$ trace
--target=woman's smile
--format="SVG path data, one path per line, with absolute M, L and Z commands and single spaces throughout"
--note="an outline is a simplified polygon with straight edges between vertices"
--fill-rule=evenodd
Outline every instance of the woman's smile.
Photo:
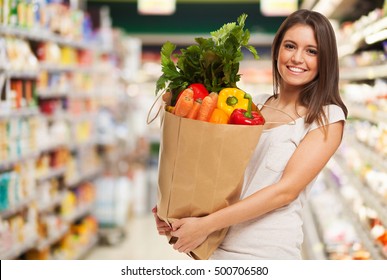
M 308 70 L 301 68 L 293 66 L 287 66 L 287 67 L 291 72 L 296 73 L 302 73 Z

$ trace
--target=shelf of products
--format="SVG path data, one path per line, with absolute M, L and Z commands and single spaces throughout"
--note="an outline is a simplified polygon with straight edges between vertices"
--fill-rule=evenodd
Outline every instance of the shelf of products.
M 349 169 L 346 169 L 346 165 L 339 156 L 333 161 L 326 177 L 335 190 L 339 190 L 338 197 L 340 197 L 342 202 L 345 207 L 347 214 L 352 220 L 352 224 L 361 238 L 361 240 L 370 253 L 373 259 L 387 259 L 387 232 L 385 216 L 387 205 L 378 194 L 372 192 L 367 185 L 361 184 L 357 179 L 350 176 L 353 171 Z
M 369 242 L 364 237 L 363 231 L 359 230 L 347 205 L 337 190 L 337 184 L 330 174 L 324 174 L 321 179 L 317 182 L 313 191 L 311 197 L 308 207 L 308 212 L 314 222 L 317 233 L 315 240 L 310 240 L 314 250 L 309 249 L 309 253 L 308 257 L 312 259 L 366 259 L 375 258 L 379 259 L 379 255 L 372 250 L 373 246 L 369 248 Z M 306 236 L 310 236 L 310 228 L 305 228 Z M 308 224 L 311 221 L 307 220 Z
M 0 204 L 0 259 L 76 259 L 81 257 L 98 242 L 98 221 L 93 214 L 96 197 L 96 180 L 107 172 L 106 146 L 124 148 L 127 141 L 106 143 L 105 139 L 111 131 L 101 130 L 101 111 L 109 109 L 113 112 L 128 101 L 124 83 L 121 77 L 122 50 L 119 45 L 112 51 L 113 32 L 110 28 L 110 38 L 106 37 L 106 27 L 104 36 L 97 36 L 93 29 L 87 13 L 70 7 L 63 1 L 3 1 L 0 17 Z M 127 128 L 120 136 L 121 140 L 131 138 Z M 123 34 L 117 33 L 115 38 L 117 42 L 127 40 Z M 119 138 L 114 132 L 110 137 L 114 140 Z M 122 116 L 121 123 L 127 122 L 127 116 Z
M 329 259 L 387 259 L 387 116 L 387 70 L 386 65 L 387 49 L 385 32 L 387 20 L 387 7 L 385 3 L 383 7 L 378 7 L 364 15 L 353 23 L 343 23 L 338 33 L 339 43 L 341 72 L 340 87 L 343 99 L 349 110 L 349 117 L 347 121 L 342 145 L 334 157 L 328 164 L 322 175 L 322 184 L 317 184 L 316 191 L 317 195 L 313 196 L 310 202 L 308 215 L 315 218 L 317 234 L 309 231 L 311 235 L 315 237 L 309 245 L 312 249 L 315 244 L 320 244 L 324 249 L 325 257 Z M 310 255 L 317 252 L 309 249 Z
M 370 185 L 363 181 L 361 175 L 363 170 L 353 170 L 351 166 L 353 162 L 362 162 L 364 168 L 368 168 L 368 161 L 363 161 L 355 148 L 349 145 L 348 147 L 341 147 L 346 150 L 334 157 L 328 164 L 324 172 L 317 182 L 311 194 L 311 198 L 306 211 L 306 222 L 309 226 L 305 227 L 308 256 L 313 259 L 371 259 L 382 260 L 387 259 L 387 229 L 386 225 L 387 201 L 386 197 L 372 189 Z

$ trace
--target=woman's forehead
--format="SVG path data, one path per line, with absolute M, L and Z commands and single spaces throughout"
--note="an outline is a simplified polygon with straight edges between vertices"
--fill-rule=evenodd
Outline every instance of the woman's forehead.
M 283 39 L 283 41 L 287 40 L 298 41 L 306 42 L 311 45 L 317 46 L 317 42 L 315 37 L 315 33 L 313 29 L 313 28 L 308 25 L 304 24 L 296 24 L 288 29 L 285 33 Z

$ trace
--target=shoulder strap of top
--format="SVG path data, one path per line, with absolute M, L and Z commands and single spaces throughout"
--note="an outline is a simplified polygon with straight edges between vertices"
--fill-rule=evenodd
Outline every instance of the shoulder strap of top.
M 294 125 L 296 124 L 296 120 L 290 115 L 284 111 L 280 109 L 264 104 L 256 104 L 261 106 L 261 108 L 264 107 L 270 108 L 270 109 L 278 111 L 284 114 L 289 117 L 292 121 L 293 122 L 279 121 L 267 121 L 264 123 L 269 124 L 285 124 Z
M 295 119 L 291 116 L 285 112 L 281 110 L 270 106 L 265 104 L 266 102 L 272 95 L 268 94 L 261 94 L 254 97 L 254 102 L 257 106 L 260 111 L 263 108 L 261 107 L 266 107 L 271 109 L 279 111 L 288 116 L 292 121 L 293 122 L 275 122 L 277 121 L 265 122 L 268 124 L 290 124 L 295 125 L 296 123 Z

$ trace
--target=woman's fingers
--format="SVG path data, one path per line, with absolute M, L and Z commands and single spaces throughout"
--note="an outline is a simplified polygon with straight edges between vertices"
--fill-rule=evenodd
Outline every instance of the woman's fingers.
M 155 219 L 157 229 L 159 234 L 161 235 L 165 235 L 171 232 L 171 227 L 165 222 L 158 217 L 157 212 L 157 207 L 155 206 L 152 210 L 153 215 Z
M 162 235 L 166 235 L 170 233 L 171 231 L 172 230 L 168 227 L 169 228 L 157 228 L 159 234 Z
M 164 235 L 169 234 L 171 232 L 171 228 L 165 223 L 161 223 L 157 225 L 157 229 L 159 233 L 159 234 Z
M 170 232 L 171 236 L 176 237 L 177 237 L 177 241 L 173 244 L 173 248 L 181 253 L 188 253 L 195 248 L 190 245 L 190 243 L 185 240 L 185 238 L 180 235 L 180 232 L 177 227 L 173 227 L 173 228 L 177 228 L 177 230 L 173 230 Z M 176 225 L 175 223 L 172 225 Z
M 207 237 L 207 234 L 201 230 L 201 227 L 198 222 L 200 220 L 197 218 L 186 218 L 175 221 L 172 225 L 172 229 L 173 229 L 170 233 L 172 236 L 177 238 L 177 240 L 173 246 L 174 249 L 180 252 L 188 253 L 193 250 L 199 246 L 204 242 Z
M 172 225 L 172 230 L 175 231 L 177 230 L 182 226 L 183 222 L 182 220 L 177 220 L 173 222 Z

